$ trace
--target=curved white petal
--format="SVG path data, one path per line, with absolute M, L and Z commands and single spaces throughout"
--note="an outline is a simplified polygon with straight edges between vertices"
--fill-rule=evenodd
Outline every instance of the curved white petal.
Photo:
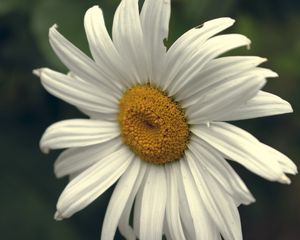
M 60 178 L 61 177 L 79 172 L 87 168 L 100 160 L 120 148 L 122 141 L 119 137 L 103 143 L 85 147 L 74 148 L 68 149 L 62 152 L 59 156 L 55 162 L 54 166 L 54 170 L 56 177 Z
M 165 213 L 166 204 L 167 196 L 167 190 L 165 169 L 161 166 L 150 165 L 149 168 L 148 173 L 146 177 L 142 195 L 139 222 L 140 220 L 139 239 L 142 240 L 158 240 L 162 239 L 163 231 L 163 225 Z
M 43 85 L 48 92 L 57 97 L 79 108 L 109 114 L 116 114 L 118 110 L 118 99 L 114 95 L 109 93 L 98 87 L 96 87 L 84 81 L 46 68 L 35 70 L 35 74 L 39 76 Z
M 132 161 L 134 157 L 131 151 L 124 147 L 108 156 L 104 158 L 100 161 L 93 165 L 73 179 L 66 187 L 59 198 L 57 205 L 57 210 L 55 218 L 58 220 L 72 216 L 75 213 L 86 207 L 118 180 L 120 176 L 124 173 Z
M 115 235 L 120 218 L 134 188 L 134 186 L 142 166 L 142 162 L 136 157 L 123 175 L 118 182 L 115 188 L 108 205 L 105 216 L 102 228 L 101 239 L 109 240 L 113 240 Z
M 80 107 L 78 107 L 78 110 L 82 112 L 84 114 L 88 116 L 92 119 L 97 119 L 107 121 L 116 121 L 116 112 L 110 113 L 106 111 L 107 112 L 101 112 L 92 110 L 84 109 Z M 72 72 L 70 72 L 66 75 L 73 79 L 77 79 L 75 80 L 79 82 L 83 82 L 88 83 L 82 79 Z M 113 100 L 112 103 L 116 101 L 117 100 L 117 104 L 119 104 L 119 99 L 118 99 L 110 94 L 110 97 L 112 97 L 116 99 L 116 100 Z M 92 88 L 97 91 L 98 89 L 96 88 Z M 106 93 L 107 95 L 107 92 Z
M 141 163 L 141 168 L 139 172 L 139 176 L 137 177 L 135 182 L 134 187 L 133 187 L 126 205 L 120 218 L 119 224 L 118 227 L 120 232 L 126 239 L 130 240 L 134 240 L 136 239 L 136 235 L 129 222 L 130 220 L 130 215 L 134 201 L 136 197 L 137 192 L 140 190 L 142 182 L 144 181 L 145 174 L 147 170 L 148 165 L 141 160 L 137 158 L 134 160 L 142 162 Z
M 179 209 L 180 213 L 180 216 L 182 220 L 182 224 L 184 232 L 185 235 L 187 239 L 196 240 L 196 234 L 195 227 L 193 221 L 194 221 L 192 215 L 188 200 L 186 194 L 184 185 L 182 179 L 181 180 L 182 175 L 179 162 L 174 162 L 174 168 L 173 168 L 176 173 L 176 175 L 180 177 L 177 182 L 178 184 L 179 199 L 180 203 Z M 183 159 L 179 160 L 183 162 Z
M 202 94 L 198 93 L 197 96 L 198 96 L 197 100 L 193 103 L 189 101 L 185 104 L 184 102 L 182 105 L 186 110 L 186 114 L 188 118 L 188 122 L 191 124 L 197 124 L 202 123 L 205 121 L 212 121 L 227 113 L 229 111 L 236 108 L 244 103 L 257 94 L 258 91 L 265 85 L 266 81 L 263 77 L 259 77 L 255 75 L 249 75 L 243 75 L 239 77 L 231 79 L 207 88 Z
M 238 34 L 226 34 L 224 35 L 215 36 L 209 39 L 201 46 L 197 48 L 192 56 L 184 62 L 181 66 L 181 71 L 177 74 L 168 88 L 168 92 L 170 96 L 175 95 L 181 88 L 181 84 L 185 82 L 185 79 L 194 77 L 198 75 L 198 74 L 209 61 L 222 54 L 231 50 L 242 46 L 246 46 L 250 45 L 250 40 L 246 37 L 242 35 Z
M 232 111 L 230 111 L 225 115 L 216 120 L 225 121 L 230 121 L 247 119 L 260 117 L 276 115 L 293 112 L 291 105 L 286 101 L 277 96 L 267 92 L 259 91 L 256 96 L 249 100 L 244 104 L 240 106 Z
M 140 229 L 141 221 L 140 221 L 142 201 L 143 191 L 149 170 L 150 166 L 151 165 L 147 166 L 146 172 L 143 180 L 141 183 L 140 188 L 137 193 L 134 205 L 133 214 L 133 228 L 135 236 L 139 239 Z
M 227 57 L 222 57 L 212 60 L 205 65 L 201 71 L 198 71 L 198 74 L 192 76 L 188 76 L 181 84 L 181 89 L 175 95 L 177 101 L 181 101 L 189 98 L 195 94 L 195 93 L 200 92 L 209 86 L 214 84 L 225 80 L 236 75 L 255 68 L 260 64 L 266 61 L 267 59 L 253 56 L 225 56 Z
M 185 69 L 182 64 L 190 61 L 188 60 L 197 52 L 200 47 L 202 47 L 206 40 L 218 33 L 233 25 L 234 20 L 230 18 L 219 18 L 204 23 L 201 27 L 194 28 L 190 30 L 181 36 L 170 48 L 167 53 L 166 60 L 164 67 L 164 71 L 162 75 L 158 84 L 164 90 L 168 89 L 172 81 L 179 72 Z
M 226 158 L 237 162 L 241 164 L 251 171 L 271 181 L 277 181 L 283 183 L 289 183 L 290 181 L 284 173 L 282 168 L 278 162 L 263 146 L 263 145 L 250 134 L 243 130 L 230 124 L 222 122 L 213 122 L 209 127 L 200 125 L 195 128 L 191 129 L 194 134 L 208 143 L 222 153 Z
M 115 79 L 106 72 L 104 68 L 98 65 L 81 51 L 77 48 L 65 38 L 57 31 L 57 25 L 53 25 L 49 30 L 49 38 L 50 44 L 56 54 L 68 69 L 75 74 L 86 81 L 102 88 L 118 96 L 121 94 L 122 88 Z
M 87 170 L 85 169 L 87 168 L 83 169 L 80 171 L 75 172 L 69 175 L 69 182 L 70 182 L 85 170 Z
M 92 6 L 86 13 L 84 19 L 84 24 L 87 37 L 92 55 L 96 62 L 98 64 L 104 68 L 118 83 L 128 88 L 131 78 L 128 72 L 128 67 L 125 61 L 124 62 L 114 45 L 106 29 L 102 11 L 98 6 Z
M 234 198 L 238 205 L 242 203 L 243 204 L 249 204 L 255 201 L 253 196 L 248 189 L 243 181 L 230 165 L 227 162 L 219 152 L 211 147 L 206 143 L 194 135 L 193 135 L 188 146 L 190 150 L 196 158 L 196 164 L 200 167 L 205 168 L 211 175 L 224 189 L 224 190 Z
M 225 73 L 213 78 L 210 78 L 211 75 L 208 75 L 208 79 L 207 80 L 204 76 L 203 79 L 204 79 L 203 84 L 200 85 L 194 94 L 185 99 L 180 101 L 182 106 L 182 107 L 187 108 L 193 105 L 203 98 L 201 97 L 209 91 L 213 91 L 213 89 L 218 88 L 223 86 L 227 86 L 230 82 L 239 81 L 247 81 L 248 78 L 253 78 L 258 79 L 255 81 L 259 81 L 260 78 L 262 82 L 266 78 L 274 77 L 278 77 L 277 73 L 276 73 L 271 70 L 263 68 L 255 67 L 238 73 L 234 75 L 232 70 L 232 74 L 227 74 Z M 232 109 L 227 109 L 226 113 L 226 115 L 228 111 L 233 111 L 236 107 L 234 104 Z M 179 101 L 176 95 L 175 99 Z M 240 105 L 245 103 L 241 102 L 243 103 L 239 103 Z
M 168 90 L 169 96 L 174 96 L 180 89 L 182 86 L 180 85 L 185 83 L 185 79 L 190 78 L 197 76 L 204 66 L 213 59 L 222 54 L 230 50 L 243 46 L 250 44 L 250 40 L 244 36 L 239 34 L 229 34 L 223 35 L 215 36 L 209 39 L 203 44 L 194 49 L 193 53 L 189 58 L 182 62 L 176 76 L 170 80 L 170 83 L 165 90 Z
M 206 207 L 205 209 L 205 204 L 200 197 L 199 192 L 190 170 L 187 164 L 188 159 L 183 159 L 178 163 L 180 163 L 181 175 L 179 178 L 182 182 L 182 186 L 184 190 L 184 194 L 187 200 L 188 207 L 189 207 L 192 219 L 192 223 L 188 223 L 193 225 L 195 230 L 195 239 L 215 239 L 214 237 L 216 234 L 216 230 L 215 226 L 210 218 L 214 216 L 209 216 Z
M 196 163 L 195 157 L 188 149 L 186 152 L 186 161 L 181 164 L 183 174 L 183 178 L 190 174 L 190 178 L 193 178 L 195 182 L 195 187 L 198 191 L 203 204 L 209 215 L 218 228 L 225 240 L 238 240 L 242 239 L 241 225 L 238 211 L 234 201 L 223 189 L 219 187 L 206 171 L 203 168 L 203 166 L 198 167 Z M 203 239 L 213 239 L 211 237 Z
M 149 77 L 148 73 L 147 58 L 145 46 L 143 33 L 140 20 L 138 4 L 138 0 L 123 0 L 119 5 L 114 15 L 112 35 L 113 35 L 113 41 L 118 51 L 128 65 L 128 71 L 133 71 L 134 79 L 136 83 L 143 83 L 147 82 Z
M 265 150 L 269 152 L 270 156 L 270 158 L 277 160 L 283 171 L 283 172 L 294 175 L 298 173 L 297 167 L 293 161 L 283 154 L 275 149 L 265 144 L 261 143 Z
M 86 146 L 105 142 L 110 140 L 114 138 L 120 134 L 119 128 L 117 123 L 103 121 L 99 120 L 81 119 L 74 119 L 72 120 L 66 120 L 55 123 L 48 127 L 42 137 L 40 141 L 40 147 L 43 152 L 47 153 L 51 149 L 67 148 L 76 147 L 82 147 Z
M 179 200 L 178 183 L 176 171 L 174 168 L 177 166 L 172 164 L 167 164 L 165 167 L 166 171 L 167 183 L 167 193 L 166 214 L 166 222 L 168 231 L 168 235 L 170 235 L 169 239 L 178 240 L 185 240 L 186 238 L 184 234 L 184 231 L 181 222 L 180 214 L 179 209 Z
M 169 22 L 171 9 L 171 5 L 170 0 L 145 0 L 141 13 L 141 21 L 145 44 L 145 49 L 147 53 L 148 61 L 150 66 L 149 79 L 150 83 L 153 83 L 157 85 L 158 77 L 160 73 L 162 64 L 166 53 L 166 47 L 164 44 L 164 40 L 168 39 Z
M 207 92 L 219 87 L 225 86 L 231 82 L 238 81 L 247 81 L 248 78 L 253 78 L 258 79 L 255 81 L 259 81 L 260 78 L 262 81 L 267 78 L 274 77 L 278 77 L 277 73 L 273 72 L 272 70 L 258 67 L 253 67 L 249 69 L 235 74 L 234 71 L 230 71 L 232 72 L 227 74 L 226 73 L 218 75 L 217 77 L 212 77 L 211 78 L 212 74 L 206 76 L 208 77 L 207 79 L 204 75 L 203 80 L 204 80 L 192 95 L 189 95 L 189 97 L 182 100 L 178 100 L 177 96 L 175 96 L 176 100 L 180 101 L 182 106 L 185 108 L 187 108 L 195 104 L 199 99 L 201 100 L 202 95 L 206 93 Z M 191 92 L 195 90 L 190 88 Z
M 78 110 L 87 116 L 91 119 L 96 120 L 112 121 L 116 121 L 117 116 L 116 113 L 105 113 L 92 111 L 80 108 L 78 108 Z

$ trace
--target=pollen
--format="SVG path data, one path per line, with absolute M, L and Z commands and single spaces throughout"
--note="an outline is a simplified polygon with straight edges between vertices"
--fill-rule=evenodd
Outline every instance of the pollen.
M 189 137 L 189 128 L 183 111 L 179 104 L 169 97 L 162 91 L 149 85 L 137 85 L 127 90 L 124 94 L 119 103 L 119 109 L 118 120 L 120 125 L 122 137 L 125 144 L 144 161 L 155 164 L 166 164 L 180 159 L 186 149 Z

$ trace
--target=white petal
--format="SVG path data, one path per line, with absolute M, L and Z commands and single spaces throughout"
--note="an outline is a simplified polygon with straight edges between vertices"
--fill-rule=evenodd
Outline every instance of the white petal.
M 112 121 L 116 121 L 116 113 L 104 113 L 93 111 L 88 110 L 80 108 L 77 109 L 92 119 L 97 120 Z
M 84 168 L 86 169 L 83 169 L 80 171 L 75 172 L 69 175 L 69 182 L 70 182 L 85 170 L 88 168 Z
M 237 162 L 241 164 L 251 171 L 271 181 L 278 181 L 282 183 L 289 183 L 289 179 L 285 175 L 282 168 L 276 159 L 274 159 L 270 153 L 264 148 L 262 144 L 255 139 L 252 135 L 245 131 L 230 124 L 222 122 L 213 122 L 210 127 L 202 126 L 197 126 L 197 128 L 191 129 L 193 133 L 208 143 L 222 153 L 226 158 Z
M 131 151 L 124 147 L 108 156 L 104 158 L 100 161 L 90 167 L 71 181 L 66 187 L 62 193 L 58 201 L 57 206 L 57 211 L 56 218 L 58 219 L 67 218 L 71 216 L 75 213 L 86 207 L 118 180 L 121 175 L 125 172 L 129 165 L 132 161 L 134 156 Z
M 142 163 L 141 161 L 137 156 L 120 179 L 115 188 L 108 205 L 105 216 L 102 228 L 101 239 L 109 240 L 109 239 L 113 240 L 120 218 L 134 188 L 135 183 L 139 175 L 140 169 L 141 171 Z
M 187 164 L 187 159 L 182 159 L 180 162 L 181 176 L 179 177 L 182 182 L 189 209 L 191 214 L 192 219 L 193 223 L 189 223 L 194 225 L 195 233 L 195 239 L 214 239 L 215 234 L 216 230 L 214 224 L 213 224 L 210 216 L 208 216 L 204 203 L 200 197 L 199 192 L 197 188 L 190 170 Z
M 249 204 L 255 201 L 255 200 L 243 181 L 234 170 L 220 154 L 206 143 L 194 135 L 193 135 L 188 146 L 190 150 L 196 158 L 196 164 L 200 167 L 205 168 L 211 175 L 224 189 L 224 190 L 234 198 L 238 205 L 241 203 L 245 204 Z
M 158 240 L 162 239 L 163 231 L 163 224 L 165 212 L 166 203 L 167 195 L 167 190 L 165 170 L 163 166 L 157 166 L 153 165 L 149 167 L 149 171 L 146 178 L 142 196 L 140 212 L 140 229 L 139 236 L 140 240 Z
M 81 119 L 74 119 L 72 120 L 66 120 L 58 122 L 54 124 L 47 128 L 40 141 L 40 147 L 43 152 L 47 153 L 51 149 L 67 148 L 76 147 L 82 147 L 86 146 L 105 142 L 110 140 L 114 138 L 120 134 L 119 128 L 117 123 L 103 121 L 99 120 Z
M 120 232 L 126 239 L 130 240 L 134 240 L 136 239 L 136 235 L 129 222 L 130 220 L 130 214 L 132 209 L 133 203 L 137 193 L 140 189 L 142 183 L 144 179 L 147 168 L 148 165 L 141 160 L 139 159 L 134 159 L 141 161 L 142 166 L 140 170 L 139 175 L 137 178 L 135 183 L 128 200 L 124 210 L 120 218 L 119 226 L 118 227 Z
M 266 81 L 264 78 L 253 75 L 243 75 L 240 77 L 234 78 L 223 82 L 219 84 L 214 85 L 203 91 L 203 94 L 199 93 L 197 95 L 198 97 L 196 101 L 192 103 L 190 102 L 181 105 L 185 108 L 187 104 L 189 105 L 186 110 L 187 117 L 190 124 L 197 124 L 201 123 L 205 121 L 212 121 L 227 113 L 227 112 L 241 105 L 257 94 L 258 91 L 265 85 Z
M 247 102 L 236 109 L 227 113 L 227 115 L 223 116 L 217 120 L 226 121 L 230 121 L 246 119 L 253 118 L 268 116 L 276 115 L 281 114 L 293 112 L 291 105 L 286 101 L 275 95 L 263 91 L 259 91 L 256 96 L 249 100 Z
M 178 184 L 179 199 L 180 203 L 180 207 L 179 212 L 180 210 L 180 216 L 182 220 L 182 222 L 184 233 L 187 239 L 196 240 L 196 234 L 195 227 L 193 221 L 194 221 L 191 213 L 191 209 L 190 209 L 188 200 L 186 194 L 185 188 L 182 179 L 182 175 L 179 162 L 175 162 L 174 165 L 174 170 L 176 173 L 176 175 L 180 177 L 177 182 Z M 183 162 L 183 159 L 179 160 Z
M 297 168 L 297 167 L 291 159 L 290 159 L 286 156 L 280 152 L 273 148 L 269 146 L 262 143 L 262 145 L 269 153 L 271 157 L 272 158 L 276 159 L 279 164 L 284 172 L 289 174 L 293 174 L 294 175 L 298 173 Z
M 116 112 L 110 113 L 106 111 L 107 112 L 102 112 L 85 109 L 79 107 L 78 110 L 82 112 L 84 114 L 88 116 L 92 119 L 97 119 L 107 121 L 115 121 L 116 119 Z M 83 82 L 88 83 L 82 79 L 72 72 L 69 72 L 67 75 L 79 82 Z M 118 104 L 119 104 L 119 99 L 121 96 L 118 98 L 115 97 L 110 94 L 110 97 L 114 98 L 116 100 L 112 100 L 112 103 L 115 102 Z M 97 91 L 98 95 L 98 89 L 94 87 L 92 88 Z M 107 92 L 106 93 L 107 95 Z
M 166 219 L 168 230 L 168 234 L 170 235 L 170 239 L 177 240 L 186 240 L 180 218 L 179 205 L 178 180 L 177 181 L 178 176 L 176 174 L 176 170 L 173 169 L 177 166 L 171 164 L 169 164 L 165 166 L 166 170 L 167 182 L 167 194 L 166 215 Z
M 141 220 L 140 222 L 141 210 L 142 202 L 143 190 L 145 186 L 146 181 L 150 166 L 151 165 L 147 166 L 146 172 L 143 180 L 141 183 L 140 188 L 137 193 L 134 205 L 133 214 L 133 227 L 135 236 L 139 239 Z
M 123 0 L 119 5 L 115 13 L 113 24 L 113 28 L 112 33 L 113 37 L 113 41 L 118 51 L 128 65 L 128 70 L 133 72 L 133 74 L 137 83 L 144 83 L 148 81 L 147 56 L 145 51 L 145 47 L 143 34 L 140 20 L 138 4 L 138 0 Z
M 238 240 L 242 239 L 242 235 L 239 214 L 236 206 L 233 200 L 224 190 L 219 187 L 206 171 L 202 167 L 198 167 L 196 163 L 195 157 L 190 151 L 186 151 L 186 161 L 182 161 L 181 167 L 183 174 L 183 178 L 188 175 L 194 179 L 196 187 L 203 202 L 204 208 L 205 208 L 223 236 L 227 240 Z M 208 238 L 203 239 L 212 239 L 212 237 Z
M 58 178 L 79 172 L 89 167 L 103 158 L 110 154 L 119 149 L 122 143 L 121 139 L 117 137 L 117 138 L 111 140 L 103 143 L 85 147 L 73 148 L 63 151 L 59 156 L 55 162 L 54 167 L 55 173 Z
M 199 99 L 201 100 L 202 95 L 207 94 L 208 91 L 213 91 L 213 89 L 223 86 L 227 86 L 230 82 L 239 81 L 238 79 L 240 79 L 240 81 L 248 81 L 245 79 L 252 78 L 258 79 L 256 81 L 262 80 L 271 77 L 279 76 L 274 72 L 268 69 L 255 67 L 236 74 L 226 74 L 225 72 L 213 78 L 210 78 L 208 74 L 208 78 L 207 80 L 204 76 L 203 79 L 204 79 L 203 84 L 201 84 L 193 95 L 189 95 L 189 97 L 183 100 L 181 100 L 181 105 L 185 108 L 186 108 L 193 105 L 199 101 Z M 236 108 L 231 108 L 233 109 L 227 109 L 226 111 L 227 115 L 228 110 L 232 111 Z M 180 99 L 175 96 L 176 100 Z M 195 90 L 189 89 L 193 92 Z M 241 104 L 245 104 L 243 103 L 238 103 Z M 235 107 L 237 106 L 232 106 Z
M 192 96 L 196 93 L 201 91 L 209 86 L 227 79 L 243 72 L 253 69 L 258 65 L 262 63 L 267 60 L 263 58 L 251 56 L 231 56 L 227 57 L 223 57 L 214 59 L 206 64 L 201 71 L 199 71 L 197 75 L 189 76 L 181 83 L 181 88 L 176 95 L 176 100 L 181 101 L 188 98 Z
M 181 88 L 181 83 L 184 83 L 186 78 L 191 78 L 198 75 L 198 74 L 203 68 L 207 63 L 216 57 L 230 50 L 243 46 L 247 46 L 250 44 L 250 40 L 246 37 L 242 35 L 238 34 L 227 34 L 225 35 L 221 35 L 213 37 L 209 39 L 201 46 L 196 49 L 194 54 L 181 65 L 181 70 L 175 77 L 172 81 L 172 84 L 168 88 L 169 95 L 172 96 L 178 92 Z
M 166 48 L 164 44 L 164 39 L 165 41 L 168 37 L 169 23 L 171 8 L 170 0 L 145 0 L 141 13 L 141 21 L 147 55 L 150 66 L 150 76 L 149 81 L 157 85 L 158 77 L 166 52 Z
M 164 68 L 164 73 L 161 78 L 159 83 L 163 90 L 167 89 L 172 81 L 179 72 L 183 70 L 182 64 L 189 61 L 189 60 L 205 42 L 207 39 L 229 27 L 234 23 L 234 20 L 230 18 L 219 18 L 204 23 L 200 28 L 198 27 L 190 30 L 181 36 L 170 48 L 167 53 L 166 62 Z
M 103 113 L 112 114 L 112 113 L 116 114 L 118 110 L 118 99 L 113 94 L 109 93 L 98 87 L 96 87 L 84 81 L 46 68 L 35 70 L 35 72 L 41 79 L 43 85 L 48 92 L 61 99 L 79 108 Z
M 109 75 L 111 75 L 122 85 L 128 87 L 130 82 L 130 76 L 128 76 L 128 71 L 127 65 L 120 56 L 113 43 L 106 29 L 102 11 L 98 6 L 91 7 L 86 13 L 84 20 L 85 29 L 89 44 L 92 55 L 96 62 L 101 67 L 107 71 L 109 71 Z
M 57 30 L 57 26 L 55 25 L 49 29 L 49 40 L 52 47 L 56 54 L 69 70 L 73 72 L 81 78 L 88 82 L 93 83 L 93 84 L 111 92 L 111 94 L 121 93 L 122 89 L 118 82 L 106 73 L 103 68 L 98 65 L 77 48 L 60 34 Z

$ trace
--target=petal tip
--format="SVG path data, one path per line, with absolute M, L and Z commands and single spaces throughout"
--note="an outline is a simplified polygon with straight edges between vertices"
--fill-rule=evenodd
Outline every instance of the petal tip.
M 254 64 L 259 65 L 268 61 L 268 59 L 264 57 L 257 57 L 257 63 Z
M 59 175 L 59 172 L 56 165 L 55 167 L 54 165 L 54 173 L 55 177 L 59 179 L 60 178 L 62 177 L 60 173 Z
M 291 181 L 284 173 L 278 180 L 280 183 L 289 185 L 290 183 L 291 185 Z
M 48 32 L 49 37 L 57 31 L 58 25 L 57 24 L 53 24 L 49 29 L 49 34 Z
M 246 48 L 247 50 L 251 50 L 251 40 L 248 38 L 246 38 Z
M 63 177 L 67 175 L 65 174 L 64 173 L 61 169 L 62 169 L 61 165 L 61 161 L 57 161 L 60 159 L 58 158 L 54 165 L 54 174 L 57 179 L 58 177 L 58 179 Z
M 34 69 L 32 72 L 35 76 L 40 77 L 41 77 L 42 71 L 42 69 L 40 68 L 38 69 Z
M 50 151 L 49 147 L 47 147 L 43 142 L 44 137 L 42 137 L 40 141 L 40 142 L 39 146 L 41 151 L 43 152 L 41 153 L 48 154 Z
M 244 204 L 244 205 L 248 205 L 252 204 L 256 202 L 256 200 L 252 195 L 251 198 L 247 199 L 247 200 Z
M 249 204 L 255 203 L 256 201 L 255 197 L 250 193 L 249 198 Z
M 54 215 L 54 219 L 57 221 L 62 221 L 64 219 L 62 215 L 59 211 L 56 211 Z
M 230 26 L 232 26 L 236 21 L 236 20 L 230 17 L 224 17 L 219 19 L 225 20 L 223 21 L 225 22 Z
M 44 147 L 40 147 L 40 148 L 42 152 L 42 153 L 47 154 L 49 154 L 50 150 L 49 152 L 49 148 Z
M 100 11 L 98 10 L 102 11 L 99 5 L 93 5 L 93 6 L 89 8 L 86 12 L 86 14 L 91 14 L 96 11 Z
M 279 77 L 278 73 L 275 72 L 271 70 L 269 70 L 267 77 L 270 78 L 275 78 Z
M 293 108 L 289 102 L 284 100 L 283 100 L 282 104 L 283 110 L 284 108 L 283 114 L 289 113 L 293 113 L 294 112 Z
M 297 175 L 298 174 L 298 170 L 296 165 L 294 163 L 291 167 L 291 169 L 288 173 L 292 175 Z
M 49 29 L 57 29 L 58 27 L 58 25 L 57 24 L 53 24 L 51 28 Z

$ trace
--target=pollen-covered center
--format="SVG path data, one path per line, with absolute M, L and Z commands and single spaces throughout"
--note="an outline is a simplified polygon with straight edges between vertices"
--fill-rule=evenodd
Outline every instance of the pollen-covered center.
M 118 117 L 121 129 L 123 140 L 142 160 L 156 164 L 165 164 L 180 159 L 185 150 L 189 136 L 189 130 L 187 122 L 181 107 L 163 92 L 149 85 L 138 85 L 127 90 L 124 94 L 119 103 L 120 111 Z

